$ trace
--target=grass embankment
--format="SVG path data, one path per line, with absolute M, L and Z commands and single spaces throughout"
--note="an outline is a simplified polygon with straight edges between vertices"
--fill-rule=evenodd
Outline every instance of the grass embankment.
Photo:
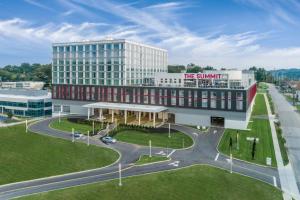
M 268 89 L 269 88 L 267 84 L 263 82 L 260 82 L 258 85 L 258 92 L 261 93 L 266 93 Z
M 256 96 L 255 103 L 252 114 L 252 123 L 251 121 L 248 126 L 249 130 L 239 130 L 239 149 L 237 149 L 237 139 L 236 141 L 237 130 L 231 129 L 226 129 L 218 147 L 221 152 L 225 154 L 230 155 L 230 149 L 229 142 L 231 137 L 233 142 L 232 151 L 233 156 L 240 159 L 260 164 L 266 165 L 266 158 L 271 156 L 272 160 L 272 166 L 277 166 L 273 144 L 271 131 L 268 119 L 260 119 L 253 117 L 254 116 L 263 115 L 267 115 L 267 110 L 266 105 L 263 94 L 257 94 Z M 248 140 L 247 141 L 247 137 L 258 138 L 259 140 L 256 144 L 256 149 L 254 159 L 252 159 L 252 150 L 253 142 Z
M 8 183 L 27 180 L 62 174 L 95 168 L 97 168 L 111 164 L 118 159 L 118 153 L 114 152 L 113 150 L 90 145 L 89 148 L 86 144 L 78 143 L 74 143 L 61 139 L 25 132 L 25 125 L 18 125 L 5 128 L 0 128 L 0 138 L 1 136 L 0 145 L 0 184 Z
M 122 187 L 118 186 L 118 180 L 111 181 L 93 184 L 40 194 L 22 198 L 25 200 L 42 200 L 81 199 L 96 200 L 100 199 L 113 200 L 120 199 L 133 200 L 137 199 L 150 200 L 178 200 L 187 199 L 191 200 L 208 199 L 237 200 L 243 199 L 244 200 L 282 200 L 282 195 L 281 191 L 270 185 L 250 178 L 233 173 L 233 175 L 223 170 L 207 166 L 195 166 L 183 169 L 140 176 L 125 178 L 122 180 L 123 185 Z
M 151 142 L 152 146 L 157 147 L 165 147 L 177 149 L 189 147 L 193 145 L 193 140 L 188 136 L 183 133 L 176 131 L 171 130 L 171 136 L 169 139 L 168 134 L 168 129 L 142 128 L 136 127 L 132 128 L 128 127 L 120 127 L 119 125 L 119 129 L 115 129 L 113 134 L 112 134 L 117 140 L 129 143 L 138 144 L 138 145 L 147 146 L 149 145 L 149 140 L 151 140 Z
M 271 96 L 268 92 L 267 97 L 269 102 L 272 115 L 276 114 L 275 113 L 275 110 L 273 101 Z
M 72 128 L 74 128 L 74 130 L 83 134 L 87 134 L 87 133 L 89 130 L 91 134 L 93 130 L 92 123 L 92 121 L 88 121 L 83 119 L 73 119 L 74 121 L 69 120 L 71 119 L 65 118 L 61 118 L 61 120 L 59 123 L 59 119 L 56 119 L 51 122 L 50 125 L 51 128 L 59 130 L 68 132 L 72 132 Z M 105 127 L 102 127 L 102 123 L 96 122 L 95 123 L 95 131 L 103 129 Z M 103 126 L 105 126 L 104 124 Z
M 150 155 L 142 155 L 139 159 L 139 160 L 135 162 L 136 165 L 140 165 L 147 164 L 155 162 L 170 160 L 167 157 L 152 155 L 152 157 L 148 156 Z
M 282 135 L 282 130 L 280 126 L 280 123 L 275 123 L 275 126 L 278 140 L 280 148 L 281 154 L 283 160 L 283 164 L 286 165 L 289 163 L 289 160 L 286 147 L 285 146 L 286 141 L 284 137 Z

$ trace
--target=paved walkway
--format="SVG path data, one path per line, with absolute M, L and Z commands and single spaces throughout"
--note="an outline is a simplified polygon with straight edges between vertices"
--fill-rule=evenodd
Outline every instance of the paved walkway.
M 283 194 L 284 200 L 290 200 L 293 198 L 292 197 L 296 199 L 300 199 L 298 188 L 296 182 L 295 176 L 292 168 L 290 165 L 284 166 L 281 153 L 277 135 L 275 126 L 274 124 L 275 116 L 273 115 L 272 114 L 269 102 L 266 94 L 264 94 L 264 96 L 266 103 L 268 114 L 269 121 L 272 134 L 273 143 L 275 152 L 275 156 L 277 161 L 277 165 L 280 179 L 281 187 L 283 191 Z

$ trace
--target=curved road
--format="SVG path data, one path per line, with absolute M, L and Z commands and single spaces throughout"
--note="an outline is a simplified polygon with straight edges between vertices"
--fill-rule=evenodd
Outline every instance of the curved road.
M 9 184 L 0 186 L 0 199 L 8 199 L 54 190 L 91 183 L 114 179 L 118 178 L 118 164 L 122 163 L 122 177 L 126 177 L 154 172 L 176 169 L 196 164 L 205 164 L 210 165 L 224 169 L 230 170 L 230 164 L 227 156 L 220 154 L 217 150 L 218 143 L 223 133 L 223 129 L 217 128 L 211 128 L 208 133 L 203 133 L 193 128 L 172 124 L 171 128 L 182 132 L 190 136 L 194 141 L 194 145 L 186 149 L 177 150 L 162 148 L 152 148 L 152 154 L 159 154 L 163 153 L 168 155 L 171 159 L 170 161 L 141 166 L 136 166 L 133 164 L 142 154 L 149 154 L 149 148 L 141 146 L 118 142 L 116 144 L 108 145 L 103 144 L 99 139 L 90 138 L 90 144 L 100 146 L 104 146 L 118 151 L 121 155 L 119 162 L 106 167 L 97 169 L 73 173 L 57 176 Z M 273 185 L 280 187 L 277 169 L 257 165 L 233 159 L 233 171 L 244 175 L 249 176 Z M 72 140 L 72 134 L 50 128 L 49 125 L 54 118 L 49 118 L 33 124 L 28 128 L 33 132 L 53 137 L 56 137 L 68 140 Z M 76 142 L 82 142 L 86 143 L 86 138 L 76 140 Z

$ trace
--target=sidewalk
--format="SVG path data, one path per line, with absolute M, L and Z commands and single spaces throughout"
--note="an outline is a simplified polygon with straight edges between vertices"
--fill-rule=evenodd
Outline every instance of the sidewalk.
M 283 191 L 283 196 L 284 200 L 291 200 L 292 198 L 296 199 L 300 199 L 299 191 L 297 185 L 294 172 L 292 168 L 290 162 L 288 165 L 284 166 L 282 158 L 278 140 L 276 131 L 274 123 L 275 117 L 272 115 L 268 99 L 265 93 L 264 96 L 266 103 L 268 114 L 270 126 L 272 134 L 273 143 L 275 152 L 275 156 L 277 161 L 278 170 L 280 179 L 281 187 Z

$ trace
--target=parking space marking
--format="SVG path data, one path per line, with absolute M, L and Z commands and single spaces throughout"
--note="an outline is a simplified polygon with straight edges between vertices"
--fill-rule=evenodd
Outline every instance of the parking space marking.
M 217 161 L 219 156 L 219 154 L 218 152 L 214 160 Z
M 277 181 L 275 176 L 273 176 L 273 178 L 274 186 L 277 187 Z
M 167 164 L 169 165 L 173 165 L 171 166 L 178 167 L 180 162 L 180 161 L 174 161 L 174 162 Z
M 163 151 L 159 151 L 161 152 L 158 152 L 155 154 L 165 156 L 167 154 Z

